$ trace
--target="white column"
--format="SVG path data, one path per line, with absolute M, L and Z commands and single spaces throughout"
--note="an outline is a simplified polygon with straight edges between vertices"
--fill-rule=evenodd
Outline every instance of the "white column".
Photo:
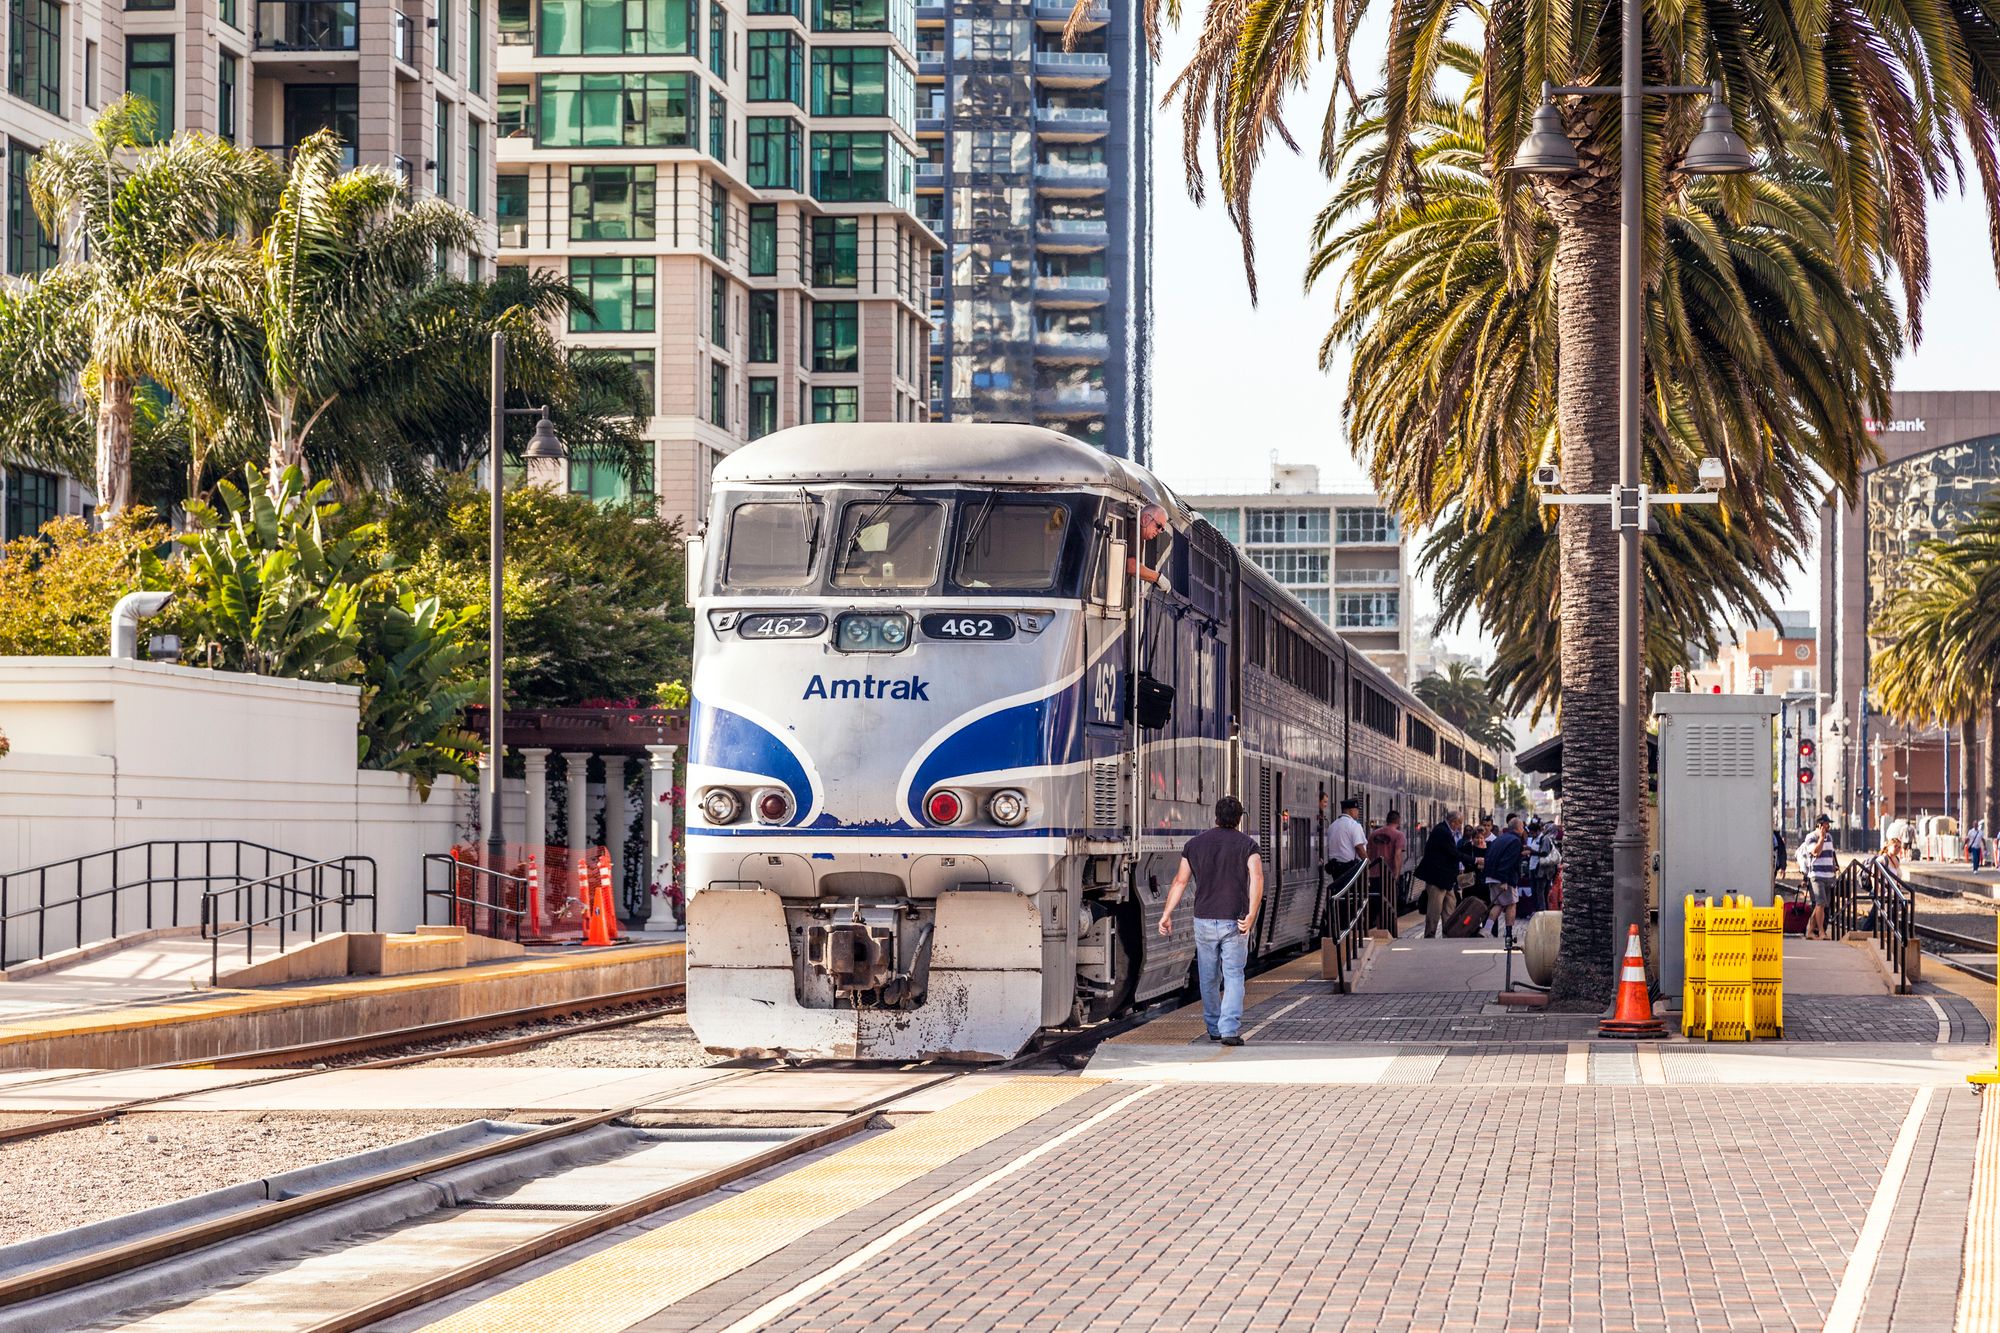
M 626 868 L 625 844 L 630 822 L 630 812 L 626 782 L 628 761 L 625 755 L 606 755 L 603 759 L 605 770 L 606 843 L 609 853 L 615 899 L 622 899 Z
M 524 841 L 528 853 L 534 855 L 546 872 L 547 812 L 547 760 L 551 751 L 547 748 L 523 748 L 518 752 L 524 757 L 525 791 Z
M 480 843 L 482 850 L 488 841 L 490 814 L 492 808 L 491 795 L 493 789 L 494 773 L 490 750 L 482 752 L 478 759 L 478 806 L 477 821 L 480 833 Z
M 573 866 L 588 845 L 588 764 L 592 754 L 588 752 L 564 752 L 563 757 L 567 765 L 567 798 L 568 844 L 571 851 Z
M 674 763 L 678 745 L 666 744 L 646 746 L 649 757 L 647 815 L 647 881 L 665 886 L 672 876 L 672 841 L 676 812 L 671 801 Z

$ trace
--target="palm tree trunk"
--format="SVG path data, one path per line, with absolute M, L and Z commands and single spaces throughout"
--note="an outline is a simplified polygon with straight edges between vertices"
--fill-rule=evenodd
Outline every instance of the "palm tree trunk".
M 1986 747 L 1986 774 L 1983 815 L 1989 835 L 2000 831 L 2000 699 L 1988 705 Z
M 1976 817 L 1977 803 L 1976 789 L 1978 776 L 1977 725 L 1976 715 L 1969 714 L 1961 720 L 1959 742 L 1960 792 L 1959 809 L 1950 812 L 1958 818 L 1962 837 L 1967 825 Z
M 106 370 L 101 379 L 100 402 L 96 425 L 95 483 L 98 512 L 108 515 L 120 512 L 130 504 L 132 479 L 131 446 L 134 415 L 133 378 Z
M 1560 947 L 1551 992 L 1552 1008 L 1599 1010 L 1612 998 L 1612 837 L 1617 820 L 1618 594 L 1616 542 L 1602 507 L 1572 506 L 1559 510 L 1561 711 L 1565 897 Z M 1572 493 L 1606 493 L 1617 483 L 1618 411 L 1619 226 L 1615 204 L 1607 198 L 1550 200 L 1559 230 L 1556 263 L 1559 349 L 1558 422 L 1563 490 Z

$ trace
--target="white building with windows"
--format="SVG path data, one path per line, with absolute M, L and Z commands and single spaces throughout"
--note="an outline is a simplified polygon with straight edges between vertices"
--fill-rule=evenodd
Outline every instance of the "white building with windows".
M 1238 484 L 1204 482 L 1182 489 L 1182 498 L 1344 638 L 1400 682 L 1408 684 L 1412 610 L 1406 549 L 1399 521 L 1372 492 L 1323 492 L 1317 466 L 1273 462 L 1269 488 L 1260 491 Z

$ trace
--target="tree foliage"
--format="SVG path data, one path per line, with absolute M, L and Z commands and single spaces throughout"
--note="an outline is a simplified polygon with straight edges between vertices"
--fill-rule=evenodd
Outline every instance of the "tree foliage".
M 158 563 L 155 552 L 170 540 L 171 533 L 146 510 L 136 506 L 108 519 L 101 529 L 93 531 L 81 517 L 65 516 L 46 522 L 38 536 L 20 536 L 0 547 L 0 656 L 100 656 L 109 651 L 109 616 L 119 598 L 144 586 L 147 568 Z
M 1462 730 L 1476 742 L 1497 750 L 1513 749 L 1513 735 L 1485 677 L 1479 670 L 1463 662 L 1448 663 L 1443 673 L 1425 677 L 1414 683 L 1413 693 L 1452 725 Z
M 506 491 L 507 542 L 502 593 L 506 635 L 506 680 L 510 704 L 521 707 L 557 707 L 601 699 L 650 698 L 662 680 L 688 677 L 691 646 L 691 614 L 678 605 L 683 560 L 678 527 L 656 521 L 638 505 L 601 506 L 586 497 L 516 486 Z M 436 503 L 420 498 L 380 502 L 380 531 L 413 589 L 465 614 L 467 632 L 483 641 L 488 627 L 489 498 L 463 477 L 453 477 Z

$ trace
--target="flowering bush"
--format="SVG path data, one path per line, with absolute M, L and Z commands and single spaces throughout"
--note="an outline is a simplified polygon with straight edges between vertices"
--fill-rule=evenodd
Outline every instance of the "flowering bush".
M 4 758 L 11 752 L 11 743 L 6 735 L 4 731 L 0 731 L 0 758 Z
M 669 904 L 677 923 L 685 923 L 684 856 L 684 833 L 676 826 L 671 839 L 670 862 L 654 867 L 656 875 L 663 871 L 667 873 L 665 883 L 656 878 L 649 886 L 649 893 Z M 678 809 L 686 793 L 683 787 L 677 785 L 660 797 L 660 802 Z

